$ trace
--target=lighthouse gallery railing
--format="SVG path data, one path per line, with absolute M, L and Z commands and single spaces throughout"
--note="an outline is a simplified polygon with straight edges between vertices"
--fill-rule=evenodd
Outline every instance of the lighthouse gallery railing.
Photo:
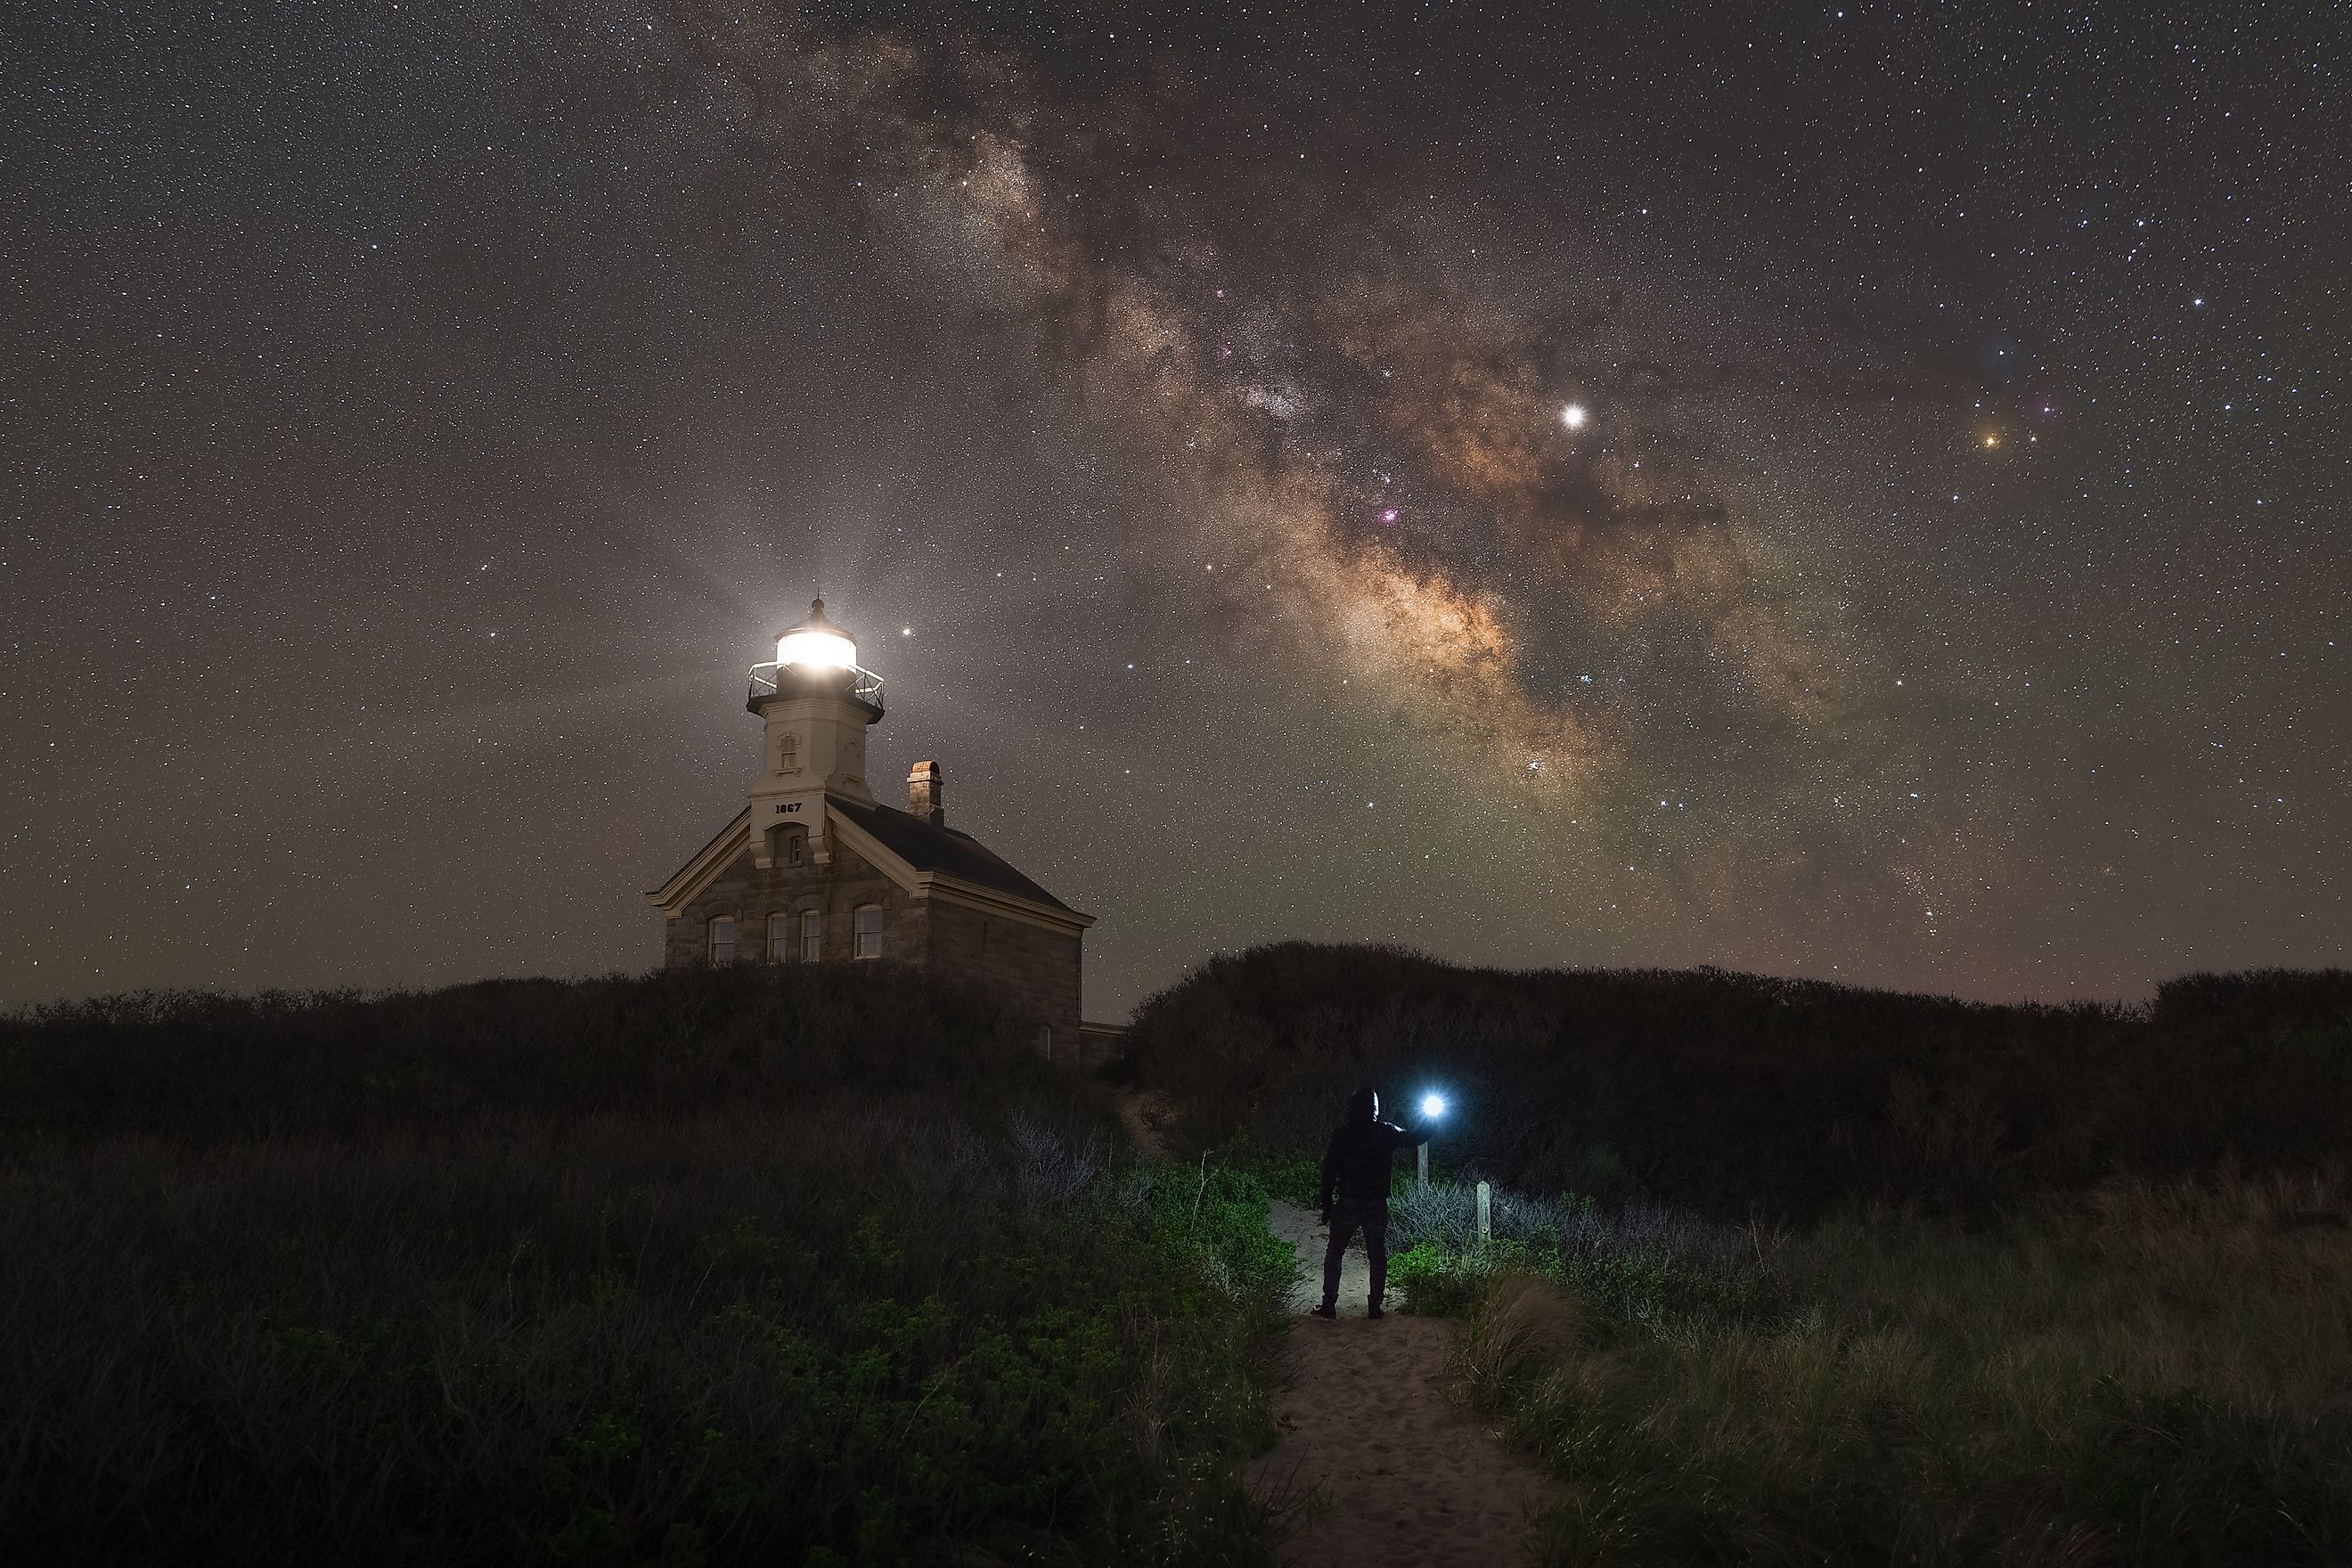
M 883 677 L 860 667 L 848 667 L 840 672 L 851 679 L 847 694 L 878 710 L 883 708 Z M 748 701 L 753 703 L 778 693 L 778 665 L 771 662 L 751 667 Z

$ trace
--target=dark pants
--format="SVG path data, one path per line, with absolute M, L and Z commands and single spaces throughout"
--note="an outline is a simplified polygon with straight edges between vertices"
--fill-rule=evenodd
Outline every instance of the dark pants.
M 1336 1307 L 1344 1253 L 1353 1234 L 1360 1226 L 1370 1264 L 1370 1306 L 1382 1306 L 1387 1266 L 1387 1228 L 1390 1215 L 1385 1201 L 1368 1204 L 1337 1204 L 1333 1210 L 1324 1266 L 1323 1305 Z

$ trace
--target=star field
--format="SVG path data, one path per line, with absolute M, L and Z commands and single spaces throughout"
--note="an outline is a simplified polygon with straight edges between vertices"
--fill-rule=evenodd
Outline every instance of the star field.
M 890 691 L 871 773 L 886 802 L 918 757 L 942 763 L 950 817 L 1100 922 L 1087 938 L 1088 1013 L 1112 1018 L 1211 951 L 1285 937 L 1388 940 L 1488 963 L 1716 964 L 1996 997 L 2130 996 L 2188 969 L 2342 963 L 2352 921 L 2352 574 L 2342 541 L 2352 461 L 2352 162 L 2344 6 L 2227 4 L 2166 19 L 2126 5 L 1586 8 L 632 5 L 443 10 L 337 3 L 231 13 L 54 5 L 27 16 L 7 99 L 5 637 L 0 1000 L 161 986 L 374 985 L 646 966 L 659 952 L 652 888 L 734 814 L 757 757 L 741 672 L 820 590 Z

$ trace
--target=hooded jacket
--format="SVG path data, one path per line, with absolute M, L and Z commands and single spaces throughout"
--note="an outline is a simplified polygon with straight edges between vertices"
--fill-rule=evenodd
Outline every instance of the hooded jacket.
M 1377 1119 L 1377 1098 L 1360 1090 L 1349 1100 L 1347 1120 L 1334 1131 L 1322 1162 L 1320 1176 L 1320 1204 L 1327 1211 L 1334 1206 L 1335 1193 L 1339 1205 L 1385 1206 L 1390 1194 L 1394 1151 L 1423 1142 L 1421 1133 Z

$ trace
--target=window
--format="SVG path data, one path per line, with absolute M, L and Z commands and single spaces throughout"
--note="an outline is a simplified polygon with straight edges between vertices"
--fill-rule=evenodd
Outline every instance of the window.
M 793 956 L 793 915 L 786 914 L 772 914 L 768 919 L 768 960 L 772 963 L 789 962 Z
M 710 962 L 714 964 L 726 964 L 733 962 L 735 955 L 736 935 L 736 923 L 732 916 L 719 916 L 712 920 L 709 926 L 709 947 Z
M 797 751 L 798 747 L 797 736 L 788 733 L 782 737 L 779 744 L 778 772 L 787 773 L 798 771 Z
M 875 959 L 882 956 L 884 911 L 879 906 L 866 906 L 856 910 L 855 917 L 855 937 L 854 956 L 858 959 Z
M 803 962 L 818 962 L 822 956 L 822 913 L 818 910 L 804 910 L 799 917 L 801 923 L 801 957 Z

